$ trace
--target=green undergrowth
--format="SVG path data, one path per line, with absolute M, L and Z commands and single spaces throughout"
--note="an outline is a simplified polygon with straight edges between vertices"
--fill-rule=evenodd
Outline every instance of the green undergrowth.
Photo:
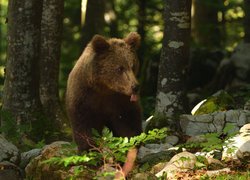
M 159 142 L 166 137 L 167 133 L 167 129 L 165 128 L 152 130 L 147 133 L 142 133 L 137 136 L 129 138 L 125 137 L 114 137 L 112 133 L 108 128 L 104 128 L 101 135 L 95 130 L 93 130 L 93 139 L 96 145 L 90 145 L 93 147 L 89 151 L 85 151 L 80 155 L 68 155 L 64 157 L 53 157 L 47 160 L 43 161 L 43 163 L 47 163 L 53 165 L 61 166 L 65 168 L 68 168 L 73 166 L 77 167 L 73 177 L 72 178 L 76 178 L 80 174 L 87 169 L 90 172 L 95 174 L 95 177 L 100 176 L 104 177 L 109 176 L 114 176 L 115 171 L 110 172 L 106 171 L 100 174 L 95 173 L 96 169 L 94 168 L 99 167 L 98 169 L 104 169 L 107 167 L 111 167 L 119 171 L 121 163 L 125 162 L 128 150 L 136 147 L 142 144 Z

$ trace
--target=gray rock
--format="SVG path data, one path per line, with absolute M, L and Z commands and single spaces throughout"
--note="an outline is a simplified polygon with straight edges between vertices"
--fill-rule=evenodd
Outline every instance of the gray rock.
M 173 156 L 179 152 L 179 150 L 173 149 L 169 149 L 169 147 L 173 147 L 171 145 L 167 144 L 161 144 L 157 145 L 153 144 L 149 145 L 143 146 L 140 147 L 138 152 L 137 159 L 139 163 L 145 163 L 147 162 L 151 164 L 154 164 L 160 161 L 166 161 L 170 160 Z
M 141 146 L 139 149 L 138 154 L 138 159 L 142 159 L 146 156 L 151 154 L 155 154 L 160 152 L 162 151 L 166 151 L 173 146 L 169 144 L 146 144 L 145 146 Z
M 221 133 L 226 126 L 230 124 L 232 128 L 229 133 L 237 132 L 241 126 L 250 122 L 250 111 L 246 110 L 228 110 L 230 111 L 222 112 L 215 112 L 210 114 L 196 115 L 181 115 L 180 118 L 180 125 L 182 130 L 184 134 L 191 136 L 202 135 L 200 134 L 210 133 L 214 133 L 216 132 Z
M 223 174 L 231 172 L 230 168 L 222 168 L 224 169 L 215 170 L 207 171 L 206 174 L 210 177 L 214 176 L 218 176 L 219 174 Z
M 231 138 L 227 141 L 226 140 L 226 144 L 223 148 L 222 159 L 231 160 L 237 159 L 250 163 L 250 135 L 249 131 L 250 127 L 250 124 L 245 124 L 240 130 L 240 134 L 237 135 Z
M 42 150 L 40 149 L 33 149 L 27 152 L 21 153 L 21 158 L 20 167 L 24 169 L 30 161 L 32 159 L 40 155 L 40 154 Z
M 165 139 L 165 141 L 166 143 L 174 146 L 175 145 L 179 142 L 179 138 L 177 136 L 171 135 L 172 136 L 167 136 Z
M 210 170 L 216 170 L 224 168 L 225 166 L 220 160 L 209 157 L 207 158 L 206 158 L 208 163 L 208 167 L 206 167 Z
M 16 146 L 9 142 L 1 135 L 0 136 L 0 162 L 4 161 L 8 161 L 15 164 L 18 164 L 20 160 L 20 155 L 19 151 Z
M 240 115 L 240 111 L 236 110 L 228 110 L 230 111 L 226 111 L 226 122 L 233 123 L 237 123 Z
M 175 173 L 178 172 L 185 172 L 189 170 L 193 170 L 195 167 L 196 161 L 196 157 L 194 154 L 187 152 L 182 152 L 180 153 L 175 155 L 167 164 L 164 168 L 164 169 L 160 171 L 160 172 L 156 174 L 157 177 L 161 177 L 164 173 L 165 172 L 167 173 L 167 177 L 170 179 L 173 178 Z
M 193 136 L 188 139 L 187 142 L 188 143 L 199 143 L 206 142 L 207 141 L 205 137 L 201 135 L 196 135 L 198 136 Z
M 157 176 L 156 178 L 153 174 L 142 172 L 144 173 L 138 173 L 131 179 L 134 180 L 157 180 Z
M 224 127 L 225 127 L 225 121 L 226 123 L 225 119 L 226 117 L 225 112 L 218 112 L 216 113 L 215 111 L 214 115 L 214 119 L 213 124 L 214 124 L 216 128 L 216 132 L 222 132 Z
M 153 152 L 156 152 L 165 151 L 172 147 L 174 147 L 170 144 L 166 143 L 162 144 L 146 144 L 145 147 L 149 149 Z
M 69 153 L 69 152 L 77 154 L 77 152 L 76 148 L 72 147 L 69 142 L 59 141 L 57 141 L 45 146 L 44 146 L 41 152 L 41 154 L 32 159 L 25 168 L 26 178 L 29 179 L 44 179 L 48 180 L 61 179 L 69 179 L 73 172 L 70 172 L 67 168 L 67 170 L 61 166 L 60 166 L 53 164 L 45 163 L 41 163 L 53 157 L 65 157 L 65 155 Z

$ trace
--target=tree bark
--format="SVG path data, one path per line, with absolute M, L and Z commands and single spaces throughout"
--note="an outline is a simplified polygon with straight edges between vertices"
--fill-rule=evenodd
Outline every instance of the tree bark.
M 86 14 L 85 23 L 83 27 L 83 48 L 85 48 L 87 44 L 95 34 L 101 34 L 101 36 L 104 32 L 104 19 L 105 5 L 104 0 L 89 0 L 87 1 L 87 5 Z
M 110 30 L 110 36 L 113 37 L 119 37 L 118 26 L 118 21 L 119 19 L 117 17 L 117 13 L 115 4 L 114 0 L 109 0 L 107 1 L 108 5 L 107 6 L 109 11 L 111 11 L 114 15 L 114 19 L 111 19 L 110 26 L 109 24 Z
M 63 113 L 59 98 L 59 69 L 61 49 L 62 33 L 63 10 L 64 8 L 64 0 L 43 0 L 43 8 L 41 28 L 41 50 L 40 73 L 40 97 L 46 117 L 48 118 L 48 122 L 51 126 L 53 131 L 61 131 L 62 129 L 65 115 Z
M 186 70 L 188 65 L 189 59 L 190 34 L 191 4 L 191 0 L 181 0 L 169 1 L 165 0 L 164 19 L 165 26 L 164 31 L 163 45 L 160 60 L 159 67 L 158 80 L 157 93 L 156 108 L 156 112 L 164 114 L 171 117 L 185 112 L 186 106 L 185 96 L 186 78 Z
M 222 10 L 223 2 L 222 0 L 212 0 L 208 1 L 200 0 L 194 0 L 194 16 L 193 21 L 194 39 L 196 43 L 201 44 L 208 47 L 220 47 L 221 43 L 221 33 L 219 27 L 219 23 L 217 15 L 219 10 Z
M 244 32 L 245 30 L 244 42 L 249 43 L 250 43 L 250 1 L 248 0 L 244 0 L 244 10 L 245 14 L 244 23 Z
M 31 128 L 30 136 L 34 139 L 40 139 L 43 134 L 44 129 L 39 126 L 39 121 L 42 116 L 41 103 L 39 97 L 39 73 L 40 29 L 42 9 L 42 0 L 19 1 L 13 0 L 9 0 L 8 11 L 8 29 L 7 38 L 8 48 L 7 52 L 6 75 L 4 86 L 3 105 L 3 111 L 7 111 L 11 113 L 13 118 L 17 125 L 21 124 L 29 126 Z M 6 122 L 6 119 L 1 119 L 3 127 Z
M 138 56 L 140 64 L 140 70 L 138 74 L 140 75 L 140 79 L 142 87 L 144 87 L 146 73 L 146 68 L 148 64 L 149 59 L 145 58 L 145 52 L 144 54 L 145 48 L 145 39 L 146 31 L 145 33 L 146 15 L 146 4 L 147 2 L 143 0 L 137 0 L 136 3 L 138 7 L 138 13 L 137 11 L 138 21 L 137 31 L 140 35 L 141 37 L 141 45 L 138 51 Z M 144 88 L 142 88 L 141 93 L 142 95 L 146 93 L 144 93 Z

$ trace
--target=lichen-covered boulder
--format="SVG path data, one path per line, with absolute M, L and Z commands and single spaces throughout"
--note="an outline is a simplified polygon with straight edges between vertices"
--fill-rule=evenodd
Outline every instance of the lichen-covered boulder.
M 73 153 L 77 154 L 77 150 L 71 146 L 69 142 L 59 141 L 58 141 L 48 145 L 46 145 L 41 152 L 41 154 L 30 161 L 28 165 L 26 166 L 25 170 L 26 174 L 26 178 L 29 178 L 35 180 L 39 180 L 43 179 L 50 180 L 63 180 L 69 178 L 71 174 L 72 176 L 74 173 L 74 167 L 68 168 L 66 168 L 60 165 L 51 164 L 49 163 L 45 163 L 44 161 L 49 159 L 53 157 L 65 157 L 65 155 L 69 153 Z
M 0 162 L 4 161 L 8 161 L 12 163 L 17 165 L 19 163 L 20 159 L 20 153 L 16 146 L 12 144 L 12 143 L 8 141 L 1 135 L 0 136 Z
M 233 160 L 238 159 L 246 163 L 250 163 L 250 124 L 246 124 L 240 129 L 239 134 L 231 138 L 227 141 L 225 147 L 224 145 L 224 150 L 222 155 L 222 159 L 227 160 Z
M 171 179 L 172 178 L 174 178 L 176 172 L 185 172 L 189 170 L 193 170 L 195 167 L 196 162 L 197 160 L 195 155 L 191 153 L 185 151 L 175 155 L 171 159 L 166 165 L 160 172 L 155 175 L 158 177 L 164 176 L 162 175 L 165 173 L 167 173 L 167 177 Z
M 237 132 L 244 125 L 248 123 L 250 123 L 250 111 L 246 110 L 227 110 L 229 111 L 219 112 L 215 112 L 210 114 L 194 115 L 189 115 L 185 114 L 180 116 L 180 125 L 183 133 L 190 136 L 194 136 L 209 133 L 222 133 L 225 127 L 230 127 L 230 133 Z
M 32 150 L 25 152 L 21 153 L 21 159 L 20 164 L 19 166 L 24 169 L 28 164 L 30 161 L 31 160 L 36 157 L 40 155 L 42 150 L 43 149 L 32 149 Z
M 199 107 L 193 109 L 192 112 L 193 115 L 198 115 L 212 113 L 218 111 L 223 111 L 227 110 L 232 109 L 234 103 L 234 99 L 226 92 L 227 91 L 221 90 L 209 97 L 200 104 L 199 102 Z

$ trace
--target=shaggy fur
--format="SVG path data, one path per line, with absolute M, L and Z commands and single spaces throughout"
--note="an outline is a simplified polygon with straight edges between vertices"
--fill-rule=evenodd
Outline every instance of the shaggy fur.
M 125 39 L 120 39 L 112 38 L 108 40 L 99 35 L 95 35 L 83 52 L 79 59 L 76 63 L 69 76 L 68 80 L 66 96 L 66 107 L 68 115 L 72 125 L 74 139 L 78 146 L 79 151 L 90 149 L 91 139 L 91 129 L 94 128 L 100 131 L 106 126 L 111 129 L 115 136 L 128 137 L 134 136 L 139 134 L 142 132 L 141 121 L 141 109 L 137 100 L 138 92 L 138 82 L 135 76 L 138 70 L 138 61 L 136 51 L 140 43 L 140 36 L 136 33 L 130 33 Z

